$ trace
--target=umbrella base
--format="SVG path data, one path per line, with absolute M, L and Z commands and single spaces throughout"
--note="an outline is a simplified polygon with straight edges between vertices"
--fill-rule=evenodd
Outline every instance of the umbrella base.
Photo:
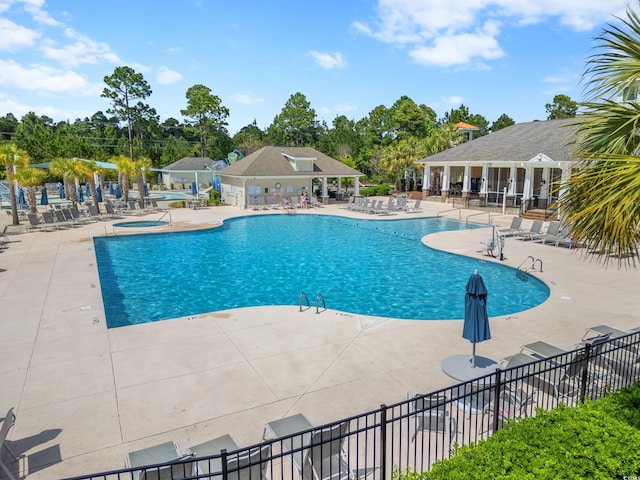
M 449 376 L 460 381 L 467 381 L 493 373 L 499 368 L 499 364 L 495 360 L 480 356 L 475 355 L 475 367 L 472 366 L 473 356 L 468 354 L 462 354 L 460 355 L 454 355 L 446 357 L 442 360 L 441 365 L 442 371 Z

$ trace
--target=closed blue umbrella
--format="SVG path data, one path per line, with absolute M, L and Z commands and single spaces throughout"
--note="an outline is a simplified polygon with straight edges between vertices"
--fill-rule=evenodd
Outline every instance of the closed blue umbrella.
M 77 189 L 77 198 L 80 203 L 84 202 L 84 195 L 83 191 L 82 186 L 78 186 Z
M 64 185 L 61 181 L 59 184 L 59 197 L 60 199 L 64 199 L 65 198 L 65 194 Z
M 24 191 L 22 187 L 19 187 L 18 190 L 18 198 L 17 200 L 19 205 L 27 205 L 27 203 L 25 199 Z
M 144 192 L 144 196 L 147 197 L 149 196 L 148 190 L 148 186 L 147 183 L 144 183 L 143 188 Z
M 102 195 L 102 191 L 100 186 L 98 185 L 96 189 L 96 202 L 102 202 L 103 200 Z
M 116 184 L 115 189 L 114 195 L 116 199 L 118 199 L 122 197 L 122 195 L 121 188 L 119 184 Z
M 91 197 L 91 192 L 89 184 L 86 185 L 85 196 L 89 197 L 90 195 Z
M 491 338 L 487 309 L 487 297 L 488 293 L 482 277 L 476 271 L 470 277 L 466 286 L 465 305 L 465 310 L 463 330 L 463 337 L 473 343 L 472 360 L 472 367 L 476 367 L 475 360 L 475 352 L 476 344 Z
M 45 206 L 49 204 L 48 200 L 48 196 L 46 187 L 43 187 L 41 192 L 40 205 L 41 205 Z
M 108 186 L 109 195 L 113 196 L 115 195 L 115 191 L 113 182 L 109 182 L 109 188 Z
M 195 181 L 193 181 L 191 185 L 192 189 L 192 192 L 190 192 L 194 195 L 197 195 L 197 185 Z

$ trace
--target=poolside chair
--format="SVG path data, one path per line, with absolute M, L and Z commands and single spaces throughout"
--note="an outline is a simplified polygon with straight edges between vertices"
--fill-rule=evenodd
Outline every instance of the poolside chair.
M 416 199 L 414 205 L 410 207 L 407 207 L 405 212 L 410 213 L 422 212 L 421 205 L 421 201 L 420 199 Z
M 492 417 L 497 414 L 498 429 L 505 422 L 528 416 L 536 403 L 537 389 L 526 390 L 523 386 L 521 381 L 516 384 L 512 383 L 506 383 L 501 386 L 500 393 L 497 400 L 492 397 L 490 401 L 486 403 L 481 416 L 481 425 L 485 425 L 485 419 L 486 417 L 490 432 L 494 424 Z
M 6 442 L 9 430 L 14 426 L 16 420 L 16 416 L 14 412 L 14 407 L 10 408 L 2 421 L 2 425 L 0 428 L 0 466 L 10 480 L 16 480 L 16 478 L 2 459 L 2 454 L 3 448 L 7 450 L 12 457 L 14 461 L 18 459 L 17 455 L 12 451 Z
M 514 235 L 514 237 L 517 237 L 524 241 L 525 240 L 530 240 L 536 235 L 542 234 L 543 220 L 534 220 L 529 230 L 528 231 L 524 230 L 521 232 Z
M 517 234 L 522 233 L 522 227 L 521 229 L 522 221 L 522 217 L 513 217 L 512 220 L 511 225 L 507 228 L 502 229 L 498 229 L 499 234 L 504 237 L 513 236 Z
M 194 475 L 195 462 L 189 461 L 194 457 L 190 454 L 183 454 L 176 442 L 171 441 L 165 443 L 128 453 L 125 458 L 125 468 L 130 469 L 140 468 L 132 472 L 131 476 L 133 480 L 170 480 L 190 477 Z
M 37 230 L 49 229 L 53 228 L 45 225 L 42 219 L 35 213 L 27 213 L 27 219 L 29 220 L 28 231 Z
M 494 251 L 497 247 L 497 240 L 492 237 L 490 237 L 485 241 L 487 242 L 481 242 L 481 246 L 478 252 L 482 252 L 487 254 L 488 256 L 495 257 Z
M 0 240 L 1 244 L 11 243 L 10 242 L 7 233 L 9 227 L 10 226 L 5 224 L 0 232 Z
M 228 480 L 266 480 L 266 470 L 271 457 L 271 444 L 266 444 L 238 454 L 233 453 L 227 456 L 227 464 Z M 195 456 L 196 460 L 197 475 L 221 475 L 222 469 L 222 457 L 208 459 L 203 457 L 220 455 L 222 449 L 231 452 L 243 448 L 233 436 L 228 434 L 189 448 L 189 452 Z
M 62 209 L 57 209 L 53 211 L 54 217 L 57 224 L 59 228 L 70 227 L 70 228 L 80 226 L 80 223 L 72 220 L 68 220 L 65 216 Z M 43 212 L 43 218 L 45 218 L 46 223 L 47 221 L 44 215 L 50 212 Z
M 323 204 L 317 200 L 319 199 L 314 195 L 311 198 L 310 205 L 313 207 L 322 208 L 323 206 Z
M 545 233 L 535 234 L 531 234 L 531 241 L 541 241 L 544 243 L 545 239 L 550 239 L 548 240 L 554 239 L 558 236 L 560 229 L 560 221 L 551 221 L 547 227 L 547 231 Z
M 268 435 L 277 440 L 283 452 L 288 454 L 301 480 L 343 480 L 356 478 L 355 474 L 350 468 L 343 449 L 344 442 L 348 435 L 349 425 L 348 421 L 315 430 L 311 430 L 316 426 L 303 414 L 299 414 L 266 423 L 264 436 Z
M 444 440 L 449 449 L 453 444 L 454 437 L 457 435 L 457 421 L 449 414 L 448 407 L 449 401 L 447 397 L 443 395 L 414 395 L 409 391 L 407 397 L 409 404 L 408 408 L 410 421 L 410 429 L 413 423 L 413 433 L 411 436 L 411 442 L 414 442 L 418 433 L 424 434 L 424 432 L 434 433 Z

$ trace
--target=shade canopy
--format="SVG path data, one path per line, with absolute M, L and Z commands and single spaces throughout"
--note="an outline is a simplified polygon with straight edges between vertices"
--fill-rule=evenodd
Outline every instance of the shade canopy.
M 465 298 L 465 312 L 463 330 L 463 337 L 473 343 L 473 351 L 472 364 L 475 365 L 475 344 L 487 340 L 491 338 L 490 330 L 487 311 L 487 289 L 481 276 L 476 271 L 470 277 L 467 283 Z

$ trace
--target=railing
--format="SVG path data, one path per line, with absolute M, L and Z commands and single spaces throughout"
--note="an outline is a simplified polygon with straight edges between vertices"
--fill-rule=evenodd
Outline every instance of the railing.
M 447 213 L 453 211 L 458 211 L 459 215 L 459 219 L 461 219 L 461 208 L 451 208 L 453 209 L 449 209 L 441 211 L 440 210 L 437 214 L 437 218 L 438 217 L 443 213 Z
M 466 223 L 469 223 L 469 218 L 475 216 L 487 214 L 488 216 L 488 222 L 486 223 L 490 224 L 491 222 L 491 212 L 487 211 L 483 211 L 485 212 L 480 212 L 468 215 L 466 218 Z
M 320 293 L 318 293 L 316 297 L 316 303 L 315 301 L 316 307 L 316 314 L 319 314 L 320 312 L 319 305 L 322 304 L 323 311 L 326 310 L 326 304 L 323 295 Z
M 605 394 L 631 385 L 640 379 L 640 332 L 621 336 L 598 344 L 588 343 L 574 350 L 537 360 L 521 352 L 510 357 L 502 370 L 430 393 L 412 396 L 403 401 L 328 424 L 316 426 L 276 438 L 269 438 L 258 444 L 198 457 L 188 456 L 175 462 L 74 477 L 73 480 L 110 480 L 135 478 L 144 470 L 148 477 L 173 479 L 218 477 L 222 479 L 259 478 L 290 480 L 301 478 L 300 469 L 313 469 L 313 478 L 345 478 L 350 475 L 354 478 L 387 480 L 395 470 L 427 471 L 436 461 L 450 457 L 453 445 L 466 445 L 487 438 L 508 420 L 535 415 L 536 408 L 553 409 L 561 403 L 574 407 L 587 397 L 596 400 Z
M 169 225 L 173 225 L 172 224 L 171 212 L 169 211 L 165 211 L 162 216 L 157 220 L 160 221 L 164 218 L 164 217 L 168 215 L 169 217 Z
M 299 300 L 299 312 L 302 312 L 303 310 L 303 298 L 304 300 L 307 308 L 305 310 L 311 307 L 310 306 L 309 300 L 307 294 L 303 291 L 300 293 Z

